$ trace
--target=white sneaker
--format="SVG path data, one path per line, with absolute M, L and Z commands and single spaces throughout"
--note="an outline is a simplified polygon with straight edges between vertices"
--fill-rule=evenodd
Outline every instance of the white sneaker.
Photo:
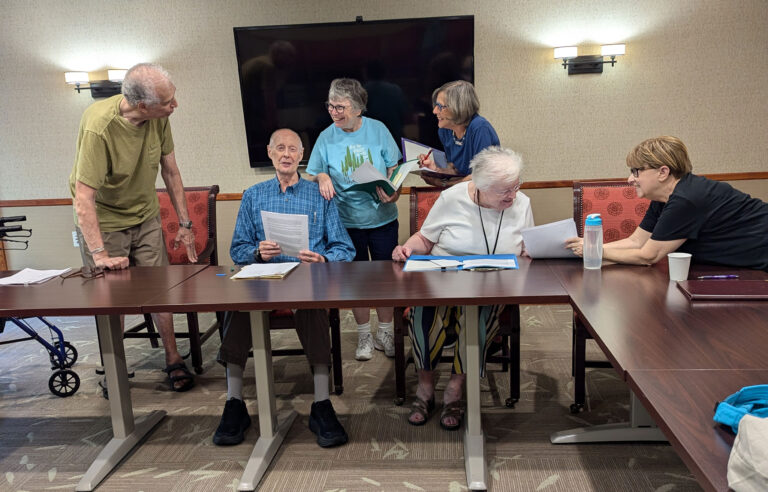
M 385 355 L 390 358 L 394 357 L 395 353 L 394 341 L 393 336 L 393 332 L 384 330 L 378 330 L 376 334 L 373 338 L 373 345 L 376 350 L 384 351 Z
M 371 359 L 373 355 L 374 346 L 373 337 L 371 333 L 366 333 L 359 336 L 358 341 L 358 345 L 356 350 L 355 359 L 361 361 L 366 361 Z

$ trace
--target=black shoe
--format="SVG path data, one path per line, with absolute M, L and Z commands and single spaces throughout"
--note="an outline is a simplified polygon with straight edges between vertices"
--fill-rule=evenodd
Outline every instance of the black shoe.
M 347 434 L 337 418 L 330 400 L 327 399 L 322 401 L 313 403 L 311 407 L 311 411 L 309 419 L 309 427 L 311 431 L 317 435 L 317 442 L 320 447 L 330 447 L 343 444 L 347 442 L 348 438 Z
M 251 420 L 248 414 L 245 403 L 241 400 L 233 398 L 226 401 L 221 421 L 213 437 L 213 443 L 217 445 L 235 445 L 241 443 L 244 439 L 245 432 L 251 424 Z

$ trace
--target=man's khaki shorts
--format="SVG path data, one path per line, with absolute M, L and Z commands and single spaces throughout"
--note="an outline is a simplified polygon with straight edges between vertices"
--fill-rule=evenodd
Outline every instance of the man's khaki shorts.
M 111 257 L 128 257 L 130 266 L 163 266 L 169 264 L 167 252 L 163 236 L 160 216 L 159 215 L 136 226 L 124 230 L 111 232 L 102 232 L 104 247 Z M 80 248 L 80 251 L 84 266 L 94 268 L 95 264 L 79 227 L 76 228 Z

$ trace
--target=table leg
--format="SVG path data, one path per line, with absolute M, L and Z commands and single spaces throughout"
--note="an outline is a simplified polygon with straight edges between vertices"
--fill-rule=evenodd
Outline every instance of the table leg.
M 146 434 L 166 415 L 165 411 L 157 410 L 150 413 L 135 423 L 132 411 L 121 324 L 119 315 L 98 315 L 96 319 L 99 340 L 109 391 L 109 398 L 113 432 L 113 437 L 99 454 L 77 485 L 77 491 L 89 491 L 94 489 L 115 467 Z
M 634 393 L 630 392 L 631 399 L 630 416 L 630 422 L 598 425 L 590 427 L 584 427 L 555 432 L 550 437 L 551 443 L 556 444 L 604 442 L 646 442 L 667 441 L 665 436 L 655 423 Z
M 466 356 L 465 361 L 466 378 L 467 406 L 465 418 L 464 443 L 465 469 L 467 480 L 467 485 L 470 490 L 487 490 L 486 466 L 484 454 L 484 435 L 482 430 L 480 396 L 480 378 L 481 356 L 482 351 L 479 345 L 478 322 L 478 306 L 465 306 L 465 327 L 462 331 L 461 337 L 465 337 Z
M 238 489 L 240 491 L 251 491 L 255 490 L 284 439 L 297 414 L 293 410 L 277 419 L 276 414 L 276 409 L 271 358 L 271 346 L 269 330 L 269 311 L 255 311 L 250 313 L 253 347 L 253 354 L 258 406 L 258 411 L 260 434 L 242 476 Z

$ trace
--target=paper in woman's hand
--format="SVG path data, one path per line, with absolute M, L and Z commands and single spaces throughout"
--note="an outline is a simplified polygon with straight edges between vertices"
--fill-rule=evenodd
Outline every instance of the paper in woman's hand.
M 551 258 L 578 258 L 572 251 L 564 246 L 566 239 L 578 236 L 577 232 L 576 225 L 573 219 L 566 219 L 560 221 L 520 230 L 522 235 L 526 251 L 529 256 L 534 259 Z

